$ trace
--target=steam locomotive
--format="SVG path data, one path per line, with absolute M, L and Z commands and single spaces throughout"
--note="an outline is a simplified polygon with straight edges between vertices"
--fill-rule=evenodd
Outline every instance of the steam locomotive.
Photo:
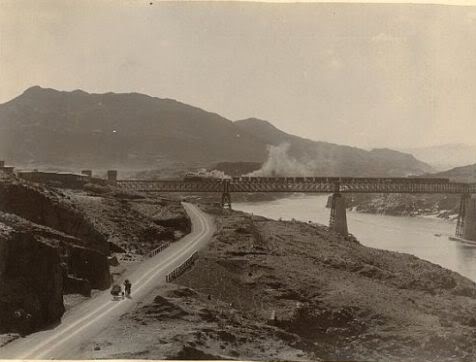
M 184 177 L 184 181 L 201 182 L 212 182 L 221 181 L 227 179 L 231 179 L 231 177 L 222 174 L 200 170 L 202 171 L 194 172 L 190 172 L 186 173 Z

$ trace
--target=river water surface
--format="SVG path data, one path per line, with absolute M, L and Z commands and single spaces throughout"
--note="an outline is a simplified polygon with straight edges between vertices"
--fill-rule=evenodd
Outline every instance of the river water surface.
M 471 279 L 476 282 L 476 244 L 465 243 L 449 240 L 447 236 L 454 235 L 455 227 L 455 222 L 447 221 L 434 218 L 377 215 L 354 212 L 348 212 L 347 216 L 349 231 L 364 245 L 376 248 L 412 254 L 416 256 L 457 272 Z M 233 204 L 234 209 L 264 216 L 269 218 L 289 220 L 293 218 L 306 222 L 310 221 L 328 225 L 330 210 L 325 207 L 327 202 L 328 195 L 297 195 L 292 197 L 273 201 L 257 202 L 242 202 Z

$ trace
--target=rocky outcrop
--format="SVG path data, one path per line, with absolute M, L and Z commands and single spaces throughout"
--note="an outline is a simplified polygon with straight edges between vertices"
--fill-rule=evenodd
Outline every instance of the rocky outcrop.
M 64 312 L 63 299 L 63 271 L 57 245 L 58 240 L 65 240 L 64 236 L 45 229 L 38 229 L 9 215 L 0 214 L 0 332 L 15 331 L 22 333 L 26 333 L 59 321 Z
M 111 280 L 107 256 L 96 250 L 85 247 L 80 239 L 62 233 L 43 226 L 34 224 L 17 216 L 0 212 L 0 331 L 17 331 L 23 333 L 27 333 L 59 321 L 64 311 L 63 294 L 72 293 L 79 293 L 86 296 L 90 296 L 91 288 L 104 289 L 109 287 Z
M 169 202 L 161 202 L 160 209 L 155 211 L 154 213 L 148 216 L 154 221 L 154 223 L 163 227 L 187 233 L 191 231 L 191 224 L 189 216 L 185 212 L 182 206 L 176 202 Z M 136 202 L 134 206 L 138 211 L 147 215 L 147 212 L 144 213 L 144 208 L 145 202 L 143 201 L 142 203 Z

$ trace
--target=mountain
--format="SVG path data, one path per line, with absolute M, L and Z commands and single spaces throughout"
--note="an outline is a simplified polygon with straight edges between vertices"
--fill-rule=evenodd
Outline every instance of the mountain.
M 440 145 L 428 147 L 415 148 L 400 150 L 403 152 L 407 152 L 412 154 L 417 158 L 431 165 L 437 169 L 443 171 L 455 167 L 463 166 L 476 163 L 476 145 L 458 144 L 443 144 L 445 145 Z
M 271 149 L 271 159 L 274 150 L 279 159 L 288 157 L 285 163 L 296 172 L 302 170 L 301 174 L 307 174 L 309 170 L 324 175 L 373 176 L 399 176 L 418 175 L 433 170 L 430 166 L 418 160 L 412 155 L 388 149 L 376 149 L 368 151 L 354 147 L 338 145 L 325 142 L 314 141 L 288 134 L 278 129 L 268 122 L 254 118 L 250 118 L 234 122 L 239 128 L 253 135 L 265 143 L 279 148 L 282 144 L 287 145 L 286 150 Z
M 285 133 L 264 120 L 252 119 L 233 122 L 221 116 L 174 100 L 158 98 L 136 93 L 120 94 L 92 94 L 79 90 L 67 92 L 35 86 L 8 102 L 0 105 L 0 158 L 13 165 L 42 167 L 47 166 L 69 168 L 170 169 L 178 167 L 207 166 L 221 162 L 270 164 L 270 160 L 288 173 L 310 172 L 314 174 L 347 175 L 401 176 L 431 172 L 431 168 L 408 154 L 384 149 L 368 151 L 356 148 L 305 139 Z M 292 164 L 294 168 L 281 167 Z
M 435 173 L 433 173 L 429 176 L 433 177 L 437 177 L 448 178 L 453 181 L 458 182 L 469 182 L 473 183 L 476 182 L 476 163 L 471 165 L 463 166 L 454 168 L 446 171 Z
M 16 98 L 0 106 L 0 155 L 10 162 L 24 164 L 50 164 L 64 166 L 80 165 L 84 167 L 148 167 L 172 160 L 182 162 L 199 162 L 254 160 L 264 161 L 266 155 L 266 150 L 263 144 L 249 135 L 241 136 L 236 126 L 230 121 L 216 114 L 169 99 L 161 99 L 135 93 L 127 94 L 89 94 L 82 91 L 64 92 L 38 87 L 32 87 Z

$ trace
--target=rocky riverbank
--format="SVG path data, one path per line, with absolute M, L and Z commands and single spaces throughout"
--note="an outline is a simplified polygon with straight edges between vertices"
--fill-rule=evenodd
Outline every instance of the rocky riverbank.
M 460 199 L 459 195 L 422 195 L 400 194 L 355 194 L 351 195 L 346 195 L 346 199 L 347 207 L 359 212 L 377 214 L 383 214 L 397 216 L 434 216 L 446 219 L 454 219 L 458 215 Z
M 369 248 L 350 238 L 344 238 L 329 231 L 327 227 L 297 222 L 280 222 L 236 212 L 229 212 L 207 207 L 207 211 L 215 214 L 219 228 L 207 250 L 202 251 L 195 267 L 177 280 L 177 286 L 171 285 L 159 289 L 134 312 L 124 315 L 118 323 L 104 331 L 93 343 L 84 346 L 82 358 L 213 359 L 288 360 L 473 361 L 476 354 L 475 341 L 476 285 L 470 280 L 439 266 L 408 255 Z M 142 337 L 131 339 L 133 335 Z

